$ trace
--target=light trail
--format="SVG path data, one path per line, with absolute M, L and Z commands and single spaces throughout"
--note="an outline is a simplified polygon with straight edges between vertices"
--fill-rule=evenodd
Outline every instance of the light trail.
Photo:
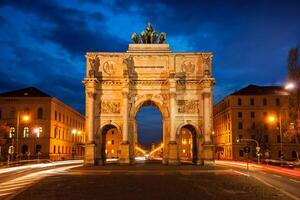
M 77 167 L 82 166 L 82 164 L 76 164 L 78 165 L 66 166 L 62 166 L 58 167 L 58 168 L 45 170 L 31 173 L 31 174 L 26 175 L 4 182 L 0 184 L 0 199 L 4 199 L 9 197 L 14 196 L 21 192 L 30 185 L 31 185 L 37 182 L 46 177 L 64 173 L 69 169 Z M 82 163 L 82 160 L 81 162 L 77 161 L 78 162 L 68 162 L 69 164 Z M 49 165 L 52 166 L 57 166 L 62 165 L 61 162 L 58 162 L 58 165 Z
M 163 142 L 161 145 L 150 152 L 149 155 L 152 156 L 150 155 L 156 152 L 163 148 Z
M 70 160 L 66 161 L 58 161 L 50 163 L 46 163 L 34 164 L 23 166 L 10 167 L 8 168 L 0 169 L 0 174 L 12 172 L 21 170 L 30 169 L 42 168 L 58 166 L 63 165 L 75 164 L 79 164 L 83 163 L 83 160 Z

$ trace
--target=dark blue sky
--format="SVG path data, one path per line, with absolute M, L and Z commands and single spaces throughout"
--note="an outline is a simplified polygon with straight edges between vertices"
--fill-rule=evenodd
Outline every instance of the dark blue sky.
M 126 1 L 110 0 L 106 1 L 88 0 L 57 1 L 11 0 L 0 0 L 0 92 L 27 86 L 35 86 L 56 97 L 80 111 L 84 113 L 84 90 L 81 82 L 85 75 L 85 51 L 126 51 L 132 32 L 141 32 L 149 20 L 159 32 L 163 31 L 167 33 L 167 40 L 173 51 L 212 51 L 214 55 L 213 60 L 213 72 L 217 82 L 215 89 L 215 102 L 231 92 L 251 83 L 260 85 L 279 84 L 283 83 L 286 77 L 286 61 L 288 50 L 300 43 L 300 1 L 283 0 L 261 1 L 252 0 L 238 1 L 165 1 L 161 0 L 141 1 Z

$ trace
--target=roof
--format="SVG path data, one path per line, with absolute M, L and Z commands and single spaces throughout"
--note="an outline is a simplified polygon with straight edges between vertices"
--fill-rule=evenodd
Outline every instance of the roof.
M 24 88 L 16 90 L 10 91 L 3 93 L 0 94 L 0 97 L 53 97 L 49 95 L 34 87 L 26 87 L 28 88 Z
M 284 89 L 282 86 L 262 86 L 252 85 L 252 84 L 245 87 L 231 94 L 232 95 L 271 95 L 269 94 L 278 95 L 286 95 L 288 94 Z

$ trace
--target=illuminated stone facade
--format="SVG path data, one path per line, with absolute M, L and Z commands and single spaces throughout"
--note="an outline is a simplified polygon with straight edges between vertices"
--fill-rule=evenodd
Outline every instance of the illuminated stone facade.
M 39 153 L 39 158 L 49 158 L 52 160 L 58 160 L 76 158 L 82 157 L 84 153 L 85 134 L 84 130 L 85 122 L 85 118 L 81 114 L 52 96 L 50 96 L 35 88 L 26 88 L 18 90 L 0 94 L 0 123 L 6 123 L 10 128 L 10 132 L 8 136 L 9 145 L 13 145 L 15 148 L 15 154 L 19 153 L 21 158 L 26 159 L 37 158 Z M 30 116 L 27 121 L 23 120 L 22 116 Z M 19 131 L 16 130 L 19 125 Z
M 300 145 L 296 143 L 296 138 L 287 135 L 288 123 L 288 93 L 281 88 L 282 87 L 270 86 L 263 87 L 252 85 L 250 85 L 228 96 L 214 106 L 214 143 L 216 146 L 216 158 L 224 159 L 244 160 L 248 158 L 242 149 L 248 144 L 244 141 L 237 143 L 236 138 L 247 139 L 253 139 L 257 140 L 261 148 L 262 159 L 266 158 L 280 160 L 281 147 L 279 127 L 279 115 L 281 115 L 282 120 L 282 148 L 285 160 L 296 160 L 297 152 L 300 152 Z M 257 159 L 255 146 L 256 146 L 255 142 L 250 143 L 251 151 L 249 154 L 250 159 Z M 277 117 L 277 122 L 272 124 L 268 121 L 268 116 L 272 115 Z
M 150 105 L 158 108 L 162 114 L 163 134 L 163 163 L 167 164 L 179 164 L 179 158 L 178 146 L 179 134 L 182 128 L 187 125 L 194 130 L 194 137 L 197 142 L 195 160 L 198 164 L 209 163 L 213 160 L 213 147 L 211 138 L 212 120 L 212 88 L 214 84 L 214 79 L 211 75 L 211 64 L 212 54 L 208 52 L 175 53 L 171 52 L 168 44 L 130 44 L 127 52 L 115 53 L 117 52 L 88 52 L 86 55 L 86 77 L 83 82 L 85 86 L 86 96 L 86 125 L 88 137 L 86 146 L 85 163 L 87 165 L 102 164 L 105 160 L 103 152 L 106 148 L 105 135 L 109 129 L 114 128 L 122 135 L 122 141 L 120 149 L 120 163 L 127 164 L 134 162 L 135 152 L 135 147 L 137 142 L 136 113 L 144 106 Z

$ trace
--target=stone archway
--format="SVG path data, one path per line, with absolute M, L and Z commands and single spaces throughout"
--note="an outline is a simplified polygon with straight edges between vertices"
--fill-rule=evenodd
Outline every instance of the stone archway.
M 162 44 L 154 43 L 152 44 L 129 44 L 128 51 L 124 52 L 88 52 L 86 55 L 87 66 L 86 71 L 86 77 L 83 82 L 85 86 L 86 102 L 86 131 L 88 135 L 86 142 L 86 147 L 84 164 L 89 165 L 93 165 L 97 163 L 97 159 L 101 157 L 101 153 L 97 149 L 97 127 L 102 127 L 102 124 L 108 121 L 112 121 L 120 125 L 120 130 L 122 137 L 120 163 L 125 164 L 131 163 L 134 159 L 134 150 L 135 114 L 145 102 L 152 102 L 158 107 L 162 114 L 163 122 L 164 163 L 173 164 L 179 164 L 178 143 L 176 135 L 178 126 L 183 123 L 192 122 L 197 131 L 202 126 L 203 140 L 198 146 L 202 153 L 198 157 L 200 163 L 213 160 L 213 147 L 211 139 L 212 127 L 212 90 L 215 80 L 212 76 L 211 67 L 212 52 L 171 52 L 169 44 L 164 43 Z
M 194 125 L 190 124 L 186 124 L 179 127 L 177 138 L 178 136 L 178 142 L 179 156 L 179 160 L 182 162 L 189 161 L 195 164 L 197 163 L 199 155 L 199 140 L 201 136 L 199 132 L 197 134 L 197 130 Z
M 136 125 L 136 116 L 137 114 L 143 107 L 148 106 L 156 107 L 161 114 L 162 116 L 162 142 L 164 147 L 162 161 L 163 163 L 167 163 L 167 153 L 168 135 L 168 131 L 167 129 L 168 125 L 168 121 L 169 115 L 168 111 L 162 102 L 157 99 L 156 98 L 148 95 L 148 97 L 144 97 L 140 99 L 136 103 L 131 110 L 131 111 L 129 115 L 130 121 L 131 121 L 133 126 L 132 137 L 131 144 L 136 144 L 138 135 Z M 136 155 L 133 153 L 132 158 Z M 134 148 L 134 147 L 135 146 L 131 147 Z

